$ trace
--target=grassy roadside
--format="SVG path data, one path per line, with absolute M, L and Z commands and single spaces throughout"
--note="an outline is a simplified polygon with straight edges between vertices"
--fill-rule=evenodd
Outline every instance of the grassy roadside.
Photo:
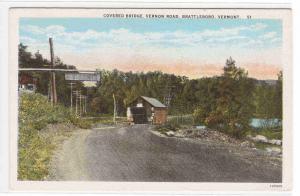
M 49 165 L 51 157 L 59 141 L 61 141 L 72 134 L 68 132 L 66 126 L 62 126 L 55 131 L 53 131 L 46 126 L 53 125 L 63 124 L 75 126 L 82 128 L 90 128 L 91 126 L 90 122 L 87 122 L 77 118 L 70 113 L 69 109 L 61 105 L 52 106 L 48 101 L 46 97 L 40 94 L 22 93 L 19 98 L 19 123 L 18 146 L 18 180 L 43 180 L 49 173 Z

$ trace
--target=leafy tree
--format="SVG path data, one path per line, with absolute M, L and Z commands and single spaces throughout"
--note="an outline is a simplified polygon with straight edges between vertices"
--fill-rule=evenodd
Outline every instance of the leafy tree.
M 206 117 L 207 119 L 207 114 L 203 108 L 201 107 L 197 107 L 194 111 L 193 115 L 194 117 L 194 123 L 199 124 L 204 124 L 205 122 Z
M 275 109 L 275 114 L 274 116 L 278 119 L 282 119 L 283 102 L 282 101 L 283 97 L 282 96 L 283 92 L 282 88 L 283 90 L 283 74 L 281 70 L 278 75 L 278 78 L 276 83 L 275 96 L 275 105 L 276 111 Z
M 190 79 L 172 74 L 168 74 L 158 71 L 143 73 L 124 72 L 116 70 L 111 71 L 105 70 L 98 70 L 101 76 L 101 80 L 97 83 L 96 87 L 84 87 L 83 82 L 76 82 L 74 89 L 81 90 L 82 93 L 88 95 L 88 110 L 93 114 L 113 114 L 113 94 L 115 95 L 118 115 L 126 115 L 126 109 L 134 99 L 140 96 L 145 96 L 154 97 L 164 103 L 166 95 L 171 98 L 167 114 L 174 115 L 193 114 L 196 123 L 206 124 L 207 126 L 218 129 L 238 137 L 242 137 L 244 133 L 249 127 L 249 122 L 253 117 L 282 119 L 282 71 L 278 75 L 278 79 L 275 85 L 272 85 L 249 78 L 246 71 L 236 66 L 236 62 L 230 57 L 226 62 L 222 75 L 208 78 Z M 21 43 L 19 46 L 19 67 L 41 67 L 46 68 L 50 67 L 50 62 L 41 55 L 38 51 L 33 54 L 27 51 L 27 47 Z M 57 73 L 56 77 L 58 101 L 67 106 L 70 106 L 70 94 L 71 94 L 69 82 L 64 80 L 64 73 Z M 37 91 L 42 94 L 47 95 L 49 91 L 49 72 L 34 72 L 30 75 L 38 79 Z M 57 68 L 68 69 L 76 69 L 75 66 L 64 64 L 60 58 L 56 57 L 55 62 Z
M 219 81 L 218 90 L 218 97 L 216 101 L 216 108 L 209 115 L 206 120 L 207 125 L 219 128 L 224 131 L 230 134 L 239 138 L 243 136 L 245 132 L 249 127 L 250 120 L 253 114 L 252 94 L 254 86 L 254 82 L 247 77 L 247 72 L 241 68 L 239 68 L 235 65 L 235 61 L 230 57 L 226 62 L 223 74 Z
M 280 119 L 282 119 L 282 72 L 278 72 L 278 78 L 275 84 L 269 84 L 266 82 L 261 82 L 256 86 L 255 91 L 255 98 L 254 102 L 256 107 L 256 116 L 260 118 L 269 119 L 275 118 Z
M 24 68 L 50 68 L 50 62 L 41 55 L 38 50 L 33 56 L 32 53 L 27 51 L 28 47 L 20 43 L 18 48 L 19 50 L 19 67 Z M 57 89 L 58 101 L 66 106 L 70 106 L 70 86 L 68 81 L 65 81 L 64 73 L 56 73 L 56 79 Z M 37 92 L 47 96 L 49 92 L 50 72 L 32 71 L 30 72 L 26 72 L 26 74 L 33 77 L 37 79 Z M 73 66 L 66 66 L 60 58 L 56 57 L 55 60 L 55 64 L 56 68 L 68 69 L 69 68 L 76 68 Z M 78 86 L 77 85 L 77 90 L 85 90 L 81 82 L 77 82 Z M 23 73 L 25 72 L 20 72 L 19 75 Z

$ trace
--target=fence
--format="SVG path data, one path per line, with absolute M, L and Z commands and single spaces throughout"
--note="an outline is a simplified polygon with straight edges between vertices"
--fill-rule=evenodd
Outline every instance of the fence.
M 186 115 L 182 115 L 172 116 L 168 116 L 167 121 L 168 123 L 173 124 L 188 125 L 194 125 L 194 119 L 192 114 L 188 114 Z

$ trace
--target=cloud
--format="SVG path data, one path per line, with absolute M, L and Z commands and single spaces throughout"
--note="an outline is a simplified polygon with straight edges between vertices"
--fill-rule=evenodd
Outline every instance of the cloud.
M 277 37 L 272 39 L 271 38 L 270 43 L 274 43 L 281 42 L 281 38 Z
M 277 32 L 268 32 L 260 36 L 260 38 L 265 39 L 271 39 L 277 37 Z
M 168 46 L 168 44 L 184 46 L 182 45 L 191 46 L 197 44 L 200 42 L 205 42 L 218 44 L 223 44 L 228 41 L 240 41 L 248 37 L 239 35 L 243 31 L 255 31 L 260 30 L 266 27 L 266 25 L 259 23 L 249 26 L 242 26 L 231 28 L 223 28 L 215 30 L 206 29 L 206 30 L 192 32 L 180 31 L 180 30 L 172 32 L 164 31 L 166 32 L 151 32 L 139 33 L 133 32 L 128 29 L 121 28 L 119 29 L 113 29 L 109 31 L 96 31 L 91 29 L 81 32 L 67 32 L 64 26 L 52 25 L 45 28 L 31 25 L 23 26 L 22 29 L 24 32 L 28 32 L 34 35 L 42 35 L 54 38 L 60 42 L 68 45 L 79 46 L 87 46 L 93 49 L 93 42 L 95 47 L 100 44 L 111 43 L 118 45 L 129 45 L 133 46 L 140 45 L 149 45 L 154 44 L 164 46 Z
M 20 39 L 21 42 L 24 42 L 30 45 L 35 44 L 33 43 L 38 43 L 38 40 L 35 39 L 31 37 L 25 36 L 21 36 Z
M 31 33 L 35 35 L 41 35 L 45 33 L 44 29 L 38 26 L 31 25 L 27 25 L 25 26 L 21 26 L 21 29 L 22 31 Z
M 257 31 L 265 29 L 267 26 L 266 24 L 262 23 L 257 23 L 249 26 L 251 27 L 249 29 Z
M 204 76 L 218 75 L 222 70 L 226 58 L 232 56 L 243 66 L 247 64 L 273 64 L 280 63 L 280 53 L 273 53 L 272 46 L 267 49 L 268 44 L 277 43 L 279 38 L 277 32 L 268 32 L 264 34 L 260 31 L 267 28 L 267 24 L 259 23 L 247 26 L 238 26 L 230 28 L 210 29 L 205 29 L 191 32 L 180 30 L 175 31 L 147 32 L 134 32 L 128 29 L 122 28 L 118 28 L 107 31 L 97 31 L 93 29 L 89 29 L 85 31 L 71 31 L 63 26 L 55 25 L 51 25 L 43 28 L 38 26 L 28 25 L 21 27 L 21 32 L 20 41 L 27 45 L 32 52 L 39 50 L 46 58 L 49 58 L 49 49 L 48 36 L 54 37 L 54 43 L 55 55 L 59 56 L 65 63 L 75 65 L 79 68 L 86 69 L 93 69 L 97 68 L 112 69 L 116 68 L 125 71 L 154 71 L 156 68 L 169 73 L 173 72 L 179 75 L 186 75 L 193 78 Z M 25 35 L 21 34 L 26 31 Z M 259 54 L 265 54 L 265 56 Z
M 209 42 L 223 42 L 234 41 L 238 41 L 250 39 L 245 36 L 226 36 L 228 37 L 223 37 L 211 38 L 206 41 Z
M 241 27 L 229 28 L 223 28 L 219 30 L 206 30 L 202 32 L 201 31 L 199 35 L 206 37 L 219 37 L 234 36 L 238 35 L 241 31 L 246 30 L 250 30 L 249 28 L 242 26 Z
M 22 30 L 25 32 L 27 32 L 36 35 L 52 35 L 50 34 L 56 35 L 60 35 L 64 33 L 65 31 L 65 27 L 58 25 L 51 25 L 44 28 L 38 26 L 30 25 L 25 25 L 27 26 L 22 26 L 21 29 Z

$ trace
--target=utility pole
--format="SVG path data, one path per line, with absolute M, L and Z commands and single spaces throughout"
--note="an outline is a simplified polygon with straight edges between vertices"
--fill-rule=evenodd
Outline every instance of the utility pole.
M 115 125 L 116 123 L 116 102 L 114 93 L 113 93 L 114 107 L 114 112 L 113 121 Z
M 70 102 L 71 100 L 70 105 L 70 109 L 72 113 L 73 108 L 72 110 L 73 106 L 73 94 L 72 96 L 73 92 L 73 87 L 72 89 L 74 83 L 71 82 L 70 85 L 71 85 L 70 90 L 71 91 L 70 98 Z
M 81 91 L 79 91 L 79 114 L 80 118 L 82 114 L 82 100 Z
M 85 114 L 84 109 L 85 111 L 84 107 L 85 109 L 85 96 L 83 95 L 81 95 L 82 101 L 82 114 L 84 115 Z
M 75 99 L 75 105 L 76 103 L 75 110 L 76 116 L 78 113 L 78 91 L 77 90 L 75 91 L 74 92 L 76 96 Z
M 51 72 L 50 74 L 50 83 L 48 83 L 48 93 L 47 97 L 48 95 L 48 100 L 51 100 L 51 91 L 52 93 L 51 86 Z
M 169 108 L 171 101 L 174 95 L 173 90 L 176 86 L 172 85 L 167 85 L 162 88 L 164 88 L 163 92 L 164 90 L 164 104 Z
M 82 113 L 85 114 L 86 114 L 86 95 L 82 95 L 82 100 L 83 98 L 82 105 L 83 105 L 82 108 Z
M 87 112 L 87 96 L 85 96 L 85 115 Z
M 49 74 L 51 74 L 50 78 L 51 88 L 51 101 L 53 105 L 57 103 L 57 96 L 56 87 L 55 72 L 53 71 Z M 54 69 L 55 65 L 54 53 L 53 48 L 53 43 L 52 38 L 49 38 L 50 50 L 51 64 L 51 68 Z

